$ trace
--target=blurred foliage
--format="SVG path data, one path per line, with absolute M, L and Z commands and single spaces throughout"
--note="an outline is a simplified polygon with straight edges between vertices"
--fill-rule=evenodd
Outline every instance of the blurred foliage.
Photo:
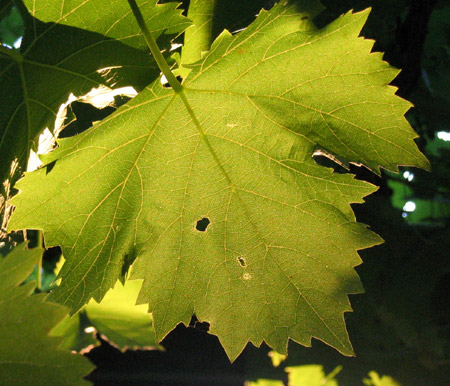
M 363 383 L 368 386 L 401 386 L 400 384 L 395 381 L 392 377 L 384 375 L 380 377 L 376 372 L 372 371 L 367 375 L 370 377 L 363 380 Z
M 285 361 L 287 357 L 287 355 L 281 354 L 273 350 L 268 353 L 268 356 L 271 358 L 272 364 L 274 367 L 278 367 L 281 363 Z
M 23 33 L 23 22 L 21 17 L 17 8 L 13 6 L 13 1 L 4 1 L 0 3 L 0 43 L 7 46 L 12 47 L 16 44 L 21 37 Z
M 339 386 L 339 382 L 336 376 L 342 371 L 342 366 L 338 366 L 326 376 L 322 365 L 303 365 L 301 366 L 297 366 L 287 367 L 284 369 L 288 376 L 288 381 L 287 386 Z M 370 371 L 367 378 L 362 379 L 362 384 L 369 386 L 401 386 L 394 378 L 385 375 L 381 376 L 375 371 Z M 284 382 L 280 380 L 263 379 L 259 379 L 255 381 L 247 381 L 245 385 L 248 386 L 285 386 Z M 274 352 L 272 351 L 270 356 L 276 356 Z

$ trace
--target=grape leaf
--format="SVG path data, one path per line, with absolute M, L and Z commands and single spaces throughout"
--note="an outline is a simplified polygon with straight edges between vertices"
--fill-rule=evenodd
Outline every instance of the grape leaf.
M 114 288 L 109 290 L 100 303 L 91 300 L 82 311 L 72 317 L 68 316 L 51 331 L 51 336 L 64 336 L 64 346 L 73 350 L 85 352 L 101 343 L 95 339 L 87 328 L 91 327 L 93 331 L 97 331 L 105 339 L 122 351 L 129 349 L 143 349 L 160 350 L 164 349 L 157 343 L 152 323 L 152 317 L 147 311 L 148 307 L 144 305 L 135 305 L 137 297 L 143 282 L 139 280 L 126 280 L 124 284 L 117 282 Z
M 364 385 L 371 386 L 401 386 L 398 382 L 391 377 L 389 376 L 384 375 L 380 377 L 378 373 L 374 371 L 370 371 L 368 374 L 368 378 L 363 379 L 363 381 Z
M 64 341 L 59 347 L 84 354 L 91 351 L 94 348 L 100 345 L 100 341 L 95 338 L 95 328 L 88 329 L 92 327 L 84 312 L 82 311 L 72 316 L 68 315 L 50 331 L 49 336 L 61 337 Z
M 258 381 L 247 381 L 245 384 L 245 386 L 285 386 L 283 382 L 279 380 L 261 379 L 256 380 Z
M 158 345 L 153 328 L 151 315 L 147 313 L 148 306 L 144 305 L 135 305 L 137 297 L 142 285 L 142 281 L 134 280 L 126 280 L 124 284 L 117 282 L 114 288 L 107 293 L 100 303 L 91 300 L 85 308 L 87 316 L 94 327 L 110 341 L 124 351 L 129 348 L 135 349 L 139 348 L 144 349 L 163 349 Z
M 340 367 L 333 370 L 331 374 L 327 375 L 326 376 L 322 365 L 305 365 L 301 366 L 286 367 L 285 370 L 288 374 L 288 386 L 338 386 L 338 382 L 334 379 L 334 375 L 340 371 Z
M 0 385 L 54 385 L 58 384 L 71 385 L 84 385 L 90 383 L 81 379 L 94 368 L 88 359 L 59 348 L 61 338 L 53 338 L 48 336 L 49 331 L 64 318 L 68 311 L 66 307 L 56 304 L 45 302 L 46 294 L 30 295 L 34 289 L 34 282 L 19 286 L 29 275 L 42 254 L 42 250 L 38 248 L 26 250 L 24 243 L 14 249 L 7 257 L 0 260 Z
M 285 370 L 288 375 L 288 386 L 339 386 L 337 380 L 333 377 L 341 370 L 340 366 L 331 373 L 326 376 L 322 365 L 304 365 L 300 366 L 286 367 Z M 255 382 L 246 382 L 246 386 L 284 386 L 284 382 L 277 380 L 259 379 Z
M 101 34 L 106 37 L 118 40 L 127 45 L 146 51 L 147 46 L 127 2 L 123 1 L 112 2 L 105 0 L 72 0 L 63 2 L 56 0 L 24 0 L 25 4 L 35 17 L 44 22 L 55 22 L 61 25 L 66 25 Z M 181 15 L 182 9 L 177 9 L 178 3 L 172 2 L 157 5 L 157 0 L 137 0 L 138 4 L 149 28 L 155 39 L 159 39 L 160 47 L 166 49 L 170 47 L 170 40 L 162 34 L 177 35 L 184 31 L 190 24 L 189 20 Z
M 180 94 L 162 86 L 158 79 L 127 104 L 89 130 L 77 136 L 59 141 L 59 148 L 44 157 L 48 167 L 26 175 L 17 186 L 21 191 L 12 202 L 17 206 L 8 228 L 45 229 L 46 245 L 61 245 L 67 260 L 60 273 L 61 284 L 50 297 L 78 311 L 92 296 L 98 301 L 134 261 L 132 278 L 145 279 L 137 302 L 149 304 L 158 341 L 181 322 L 187 324 L 194 312 L 199 320 L 207 321 L 233 361 L 249 341 L 259 346 L 263 341 L 280 353 L 286 353 L 288 338 L 309 347 L 314 336 L 349 356 L 353 353 L 342 315 L 351 309 L 347 294 L 360 293 L 363 288 L 353 267 L 361 263 L 357 250 L 379 244 L 381 239 L 355 220 L 350 204 L 359 202 L 376 189 L 369 184 L 316 164 L 311 155 L 318 149 L 348 162 L 361 163 L 378 172 L 379 166 L 396 171 L 398 163 L 428 168 L 428 162 L 413 143 L 414 133 L 403 116 L 411 104 L 395 96 L 395 88 L 387 85 L 399 72 L 381 60 L 380 53 L 370 53 L 373 42 L 357 37 L 369 13 L 348 13 L 319 31 L 311 21 L 316 7 L 309 1 L 304 6 L 283 2 L 264 12 L 244 31 L 236 35 L 222 33 L 202 60 L 193 65 Z
M 9 177 L 10 166 L 12 161 L 17 158 L 21 167 L 25 168 L 30 148 L 37 136 L 54 122 L 60 105 L 68 99 L 70 93 L 80 96 L 101 85 L 113 88 L 130 86 L 141 89 L 155 79 L 160 72 L 153 58 L 148 54 L 148 50 L 126 2 L 111 2 L 107 0 L 69 1 L 62 2 L 58 0 L 25 1 L 31 13 L 25 17 L 25 30 L 20 52 L 0 46 L 0 88 L 9 92 L 0 94 L 0 103 L 2 110 L 0 117 L 0 151 L 2 158 L 0 173 L 0 182 Z M 175 34 L 181 33 L 189 24 L 186 18 L 181 16 L 181 10 L 177 10 L 175 3 L 156 5 L 156 0 L 142 2 L 142 9 L 149 22 L 149 28 L 166 48 L 170 46 L 170 40 L 162 33 Z

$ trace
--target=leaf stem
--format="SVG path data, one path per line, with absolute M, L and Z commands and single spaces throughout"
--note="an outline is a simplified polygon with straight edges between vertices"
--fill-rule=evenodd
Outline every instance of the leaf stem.
M 165 59 L 161 53 L 156 41 L 149 30 L 146 24 L 142 14 L 135 0 L 127 0 L 130 6 L 134 16 L 144 36 L 144 38 L 158 66 L 168 81 L 170 85 L 176 93 L 180 93 L 183 89 L 183 86 L 181 84 L 173 74 L 170 68 Z

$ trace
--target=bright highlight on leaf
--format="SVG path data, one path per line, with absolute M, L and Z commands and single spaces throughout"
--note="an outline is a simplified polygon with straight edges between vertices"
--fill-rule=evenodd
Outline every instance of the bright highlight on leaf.
M 134 280 L 135 281 L 127 280 L 124 284 L 117 282 L 114 288 L 107 293 L 99 304 L 92 299 L 84 309 L 89 320 L 93 324 L 94 328 L 102 334 L 109 342 L 123 351 L 130 349 L 162 349 L 156 341 L 152 323 L 152 316 L 148 314 L 146 305 L 135 305 L 138 294 L 142 285 L 142 281 Z
M 142 284 L 141 280 L 126 280 L 124 284 L 117 282 L 114 288 L 110 289 L 100 303 L 91 300 L 80 312 L 72 316 L 68 316 L 51 331 L 51 336 L 60 336 L 64 338 L 64 347 L 84 354 L 101 343 L 92 334 L 97 333 L 111 344 L 122 351 L 130 349 L 163 350 L 156 340 L 151 316 L 147 311 L 148 307 L 144 305 L 134 305 Z
M 363 202 L 363 197 L 376 190 L 369 184 L 317 165 L 311 156 L 319 149 L 341 161 L 363 164 L 378 173 L 379 166 L 396 171 L 399 164 L 428 168 L 427 159 L 415 148 L 415 134 L 403 116 L 411 104 L 394 95 L 395 89 L 388 85 L 398 72 L 370 51 L 374 43 L 358 36 L 369 12 L 348 13 L 319 31 L 311 21 L 319 7 L 309 0 L 300 5 L 284 1 L 268 12 L 262 11 L 250 26 L 235 36 L 223 31 L 203 58 L 194 65 L 179 89 L 164 88 L 158 79 L 127 104 L 89 130 L 77 136 L 59 141 L 59 147 L 43 160 L 50 166 L 29 174 L 17 185 L 21 192 L 12 202 L 17 206 L 9 229 L 44 229 L 46 246 L 61 245 L 66 261 L 60 273 L 61 284 L 50 297 L 78 311 L 92 297 L 99 301 L 134 262 L 132 278 L 144 279 L 138 302 L 149 304 L 158 341 L 181 322 L 188 324 L 192 315 L 211 324 L 210 331 L 218 336 L 230 359 L 234 360 L 249 341 L 258 346 L 264 341 L 280 354 L 286 354 L 288 338 L 310 347 L 312 337 L 325 341 L 347 356 L 353 353 L 344 322 L 344 313 L 351 310 L 347 294 L 362 293 L 362 286 L 354 269 L 361 261 L 356 251 L 380 243 L 381 239 L 355 220 L 350 204 Z

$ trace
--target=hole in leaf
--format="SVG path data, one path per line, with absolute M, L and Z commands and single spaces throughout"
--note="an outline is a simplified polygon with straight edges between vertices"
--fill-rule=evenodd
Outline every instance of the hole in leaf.
M 166 77 L 163 74 L 161 78 L 161 83 L 164 88 L 172 89 L 170 88 L 172 88 Z M 176 78 L 181 84 L 183 80 L 184 79 L 180 76 L 176 76 Z
M 349 171 L 349 167 L 348 163 L 344 160 L 340 159 L 331 153 L 321 149 L 316 149 L 313 154 L 313 158 L 316 163 L 321 166 L 331 168 L 337 173 L 345 173 Z
M 237 258 L 238 261 L 241 267 L 246 267 L 246 262 L 244 258 L 240 256 L 240 257 Z
M 202 219 L 197 221 L 196 226 L 196 230 L 203 232 L 205 232 L 207 228 L 210 223 L 210 220 L 207 218 L 202 218 Z

